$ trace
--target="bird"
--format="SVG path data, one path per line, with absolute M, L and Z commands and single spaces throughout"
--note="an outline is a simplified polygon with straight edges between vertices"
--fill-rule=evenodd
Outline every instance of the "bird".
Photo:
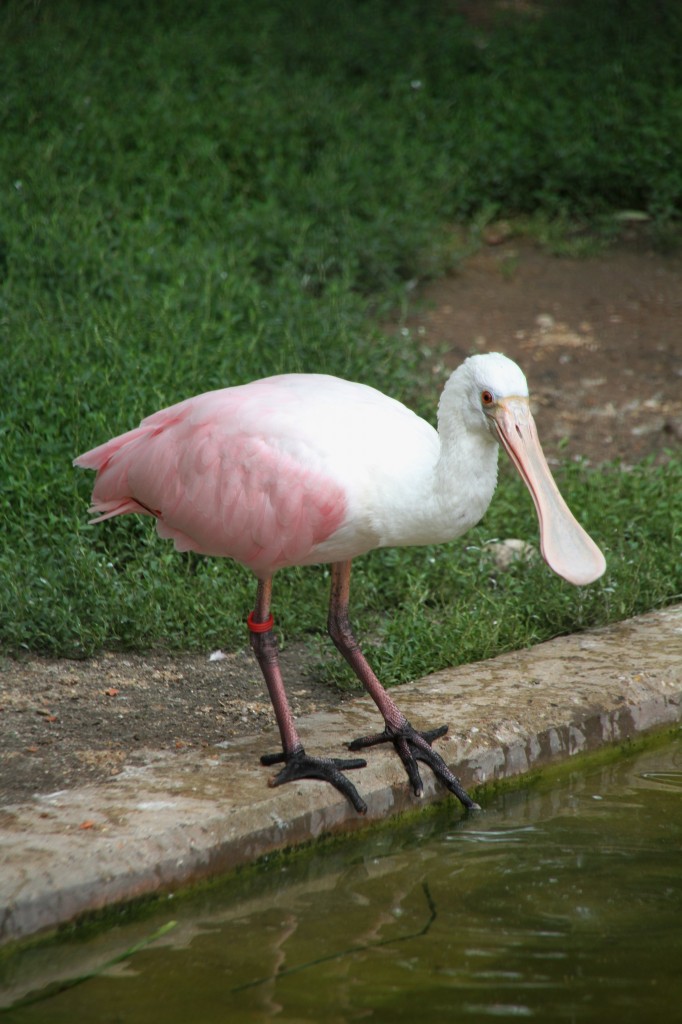
M 256 577 L 255 607 L 247 617 L 250 642 L 264 678 L 280 734 L 281 750 L 261 756 L 262 765 L 282 765 L 268 783 L 273 786 L 309 778 L 330 783 L 363 815 L 368 807 L 345 772 L 367 766 L 365 759 L 309 755 L 303 747 L 287 697 L 279 661 L 272 606 L 273 576 L 281 568 L 329 563 L 331 582 L 327 627 L 332 640 L 375 703 L 385 723 L 381 732 L 355 739 L 347 745 L 352 753 L 383 743 L 394 745 L 416 796 L 424 795 L 419 763 L 424 763 L 468 811 L 478 807 L 432 744 L 449 728 L 415 729 L 379 681 L 354 636 L 349 610 L 352 561 L 373 549 L 442 543 L 463 535 L 482 518 L 496 490 L 499 447 L 505 450 L 530 491 L 539 521 L 541 554 L 552 571 L 577 586 L 589 584 L 604 574 L 606 562 L 600 549 L 572 515 L 554 482 L 541 447 L 530 406 L 527 381 L 519 365 L 497 352 L 469 356 L 449 376 L 439 397 L 436 428 L 398 401 L 367 385 L 319 373 L 284 373 L 194 396 L 146 417 L 139 426 L 75 458 L 73 465 L 96 471 L 90 511 L 94 523 L 132 512 L 155 517 L 158 535 L 173 541 L 177 550 L 233 559 L 250 569 Z

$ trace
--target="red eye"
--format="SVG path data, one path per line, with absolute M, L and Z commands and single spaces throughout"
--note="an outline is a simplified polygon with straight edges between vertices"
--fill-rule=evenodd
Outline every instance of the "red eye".
M 491 391 L 487 390 L 483 390 L 481 393 L 481 399 L 483 406 L 490 407 L 494 402 L 494 397 Z

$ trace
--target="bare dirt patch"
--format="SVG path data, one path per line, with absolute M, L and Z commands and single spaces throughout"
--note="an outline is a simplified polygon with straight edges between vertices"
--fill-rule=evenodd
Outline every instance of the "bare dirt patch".
M 263 754 L 280 748 L 270 702 L 252 652 L 246 649 L 212 662 L 208 655 L 156 653 L 136 654 L 106 652 L 97 657 L 79 661 L 31 656 L 0 661 L 0 728 L 3 734 L 0 755 L 0 802 L 7 803 L 116 776 L 124 767 L 144 764 L 150 751 L 171 750 L 181 757 L 187 750 L 218 746 L 239 735 L 270 731 L 272 735 L 263 741 Z M 281 658 L 292 709 L 296 716 L 325 708 L 334 708 L 350 696 L 315 679 L 308 666 L 316 661 L 302 643 L 284 649 Z
M 449 372 L 472 351 L 502 351 L 520 364 L 528 379 L 541 439 L 549 459 L 584 457 L 595 465 L 618 458 L 628 465 L 649 455 L 665 458 L 665 449 L 678 447 L 682 441 L 682 257 L 662 257 L 635 237 L 606 254 L 582 259 L 552 257 L 525 239 L 485 246 L 454 275 L 429 284 L 422 293 L 423 308 L 410 322 Z
M 540 435 L 549 460 L 584 457 L 594 464 L 620 457 L 626 465 L 650 455 L 660 459 L 682 443 L 682 258 L 660 256 L 636 238 L 601 256 L 578 260 L 549 256 L 525 240 L 507 239 L 484 247 L 453 275 L 425 286 L 408 328 L 417 332 L 438 378 L 473 350 L 505 352 L 525 369 L 534 398 Z M 180 757 L 190 748 L 227 742 L 235 735 L 269 730 L 263 741 L 264 753 L 278 745 L 268 698 L 249 649 L 211 662 L 207 654 L 191 656 L 109 654 L 79 662 L 30 657 L 0 661 L 0 798 L 5 803 L 114 776 L 126 765 L 144 762 L 151 750 L 170 749 Z M 283 666 L 295 715 L 335 706 L 348 697 L 317 680 L 313 669 L 318 659 L 300 644 L 284 651 Z

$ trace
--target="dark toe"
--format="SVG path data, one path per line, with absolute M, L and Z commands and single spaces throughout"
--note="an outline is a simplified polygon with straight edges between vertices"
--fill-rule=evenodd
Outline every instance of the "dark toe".
M 442 757 L 431 746 L 432 742 L 446 734 L 448 729 L 447 725 L 421 732 L 414 729 L 406 719 L 398 728 L 387 723 L 383 732 L 354 740 L 348 747 L 352 750 L 361 749 L 387 742 L 392 742 L 402 761 L 415 795 L 419 797 L 423 796 L 423 785 L 417 762 L 427 764 L 436 776 L 460 801 L 467 810 L 480 809 L 479 805 L 472 800 L 462 786 L 460 781 L 448 767 Z
M 342 772 L 366 767 L 366 761 L 362 759 L 315 758 L 307 755 L 302 747 L 290 754 L 280 753 L 261 756 L 261 764 L 270 765 L 284 762 L 284 767 L 268 782 L 272 786 L 279 786 L 289 782 L 308 780 L 324 781 L 332 785 L 350 801 L 358 813 L 366 814 L 367 806 L 354 785 Z

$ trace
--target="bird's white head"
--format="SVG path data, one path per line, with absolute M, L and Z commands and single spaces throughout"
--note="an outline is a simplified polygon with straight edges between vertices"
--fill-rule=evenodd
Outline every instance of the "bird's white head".
M 517 364 L 501 353 L 489 353 L 470 356 L 455 373 L 461 373 L 464 379 L 466 410 L 465 416 L 473 429 L 474 423 L 491 431 L 496 439 L 500 439 L 490 414 L 497 408 L 499 403 L 517 399 L 528 402 L 528 386 L 525 376 Z
M 538 439 L 535 423 L 530 410 L 526 378 L 516 363 L 499 353 L 473 355 L 457 369 L 446 386 L 459 401 L 465 428 L 472 432 L 488 429 L 505 450 L 530 491 L 539 520 L 542 557 L 555 572 L 576 585 L 583 585 L 598 579 L 605 570 L 606 564 L 602 552 L 574 518 L 564 501 L 551 474 Z

